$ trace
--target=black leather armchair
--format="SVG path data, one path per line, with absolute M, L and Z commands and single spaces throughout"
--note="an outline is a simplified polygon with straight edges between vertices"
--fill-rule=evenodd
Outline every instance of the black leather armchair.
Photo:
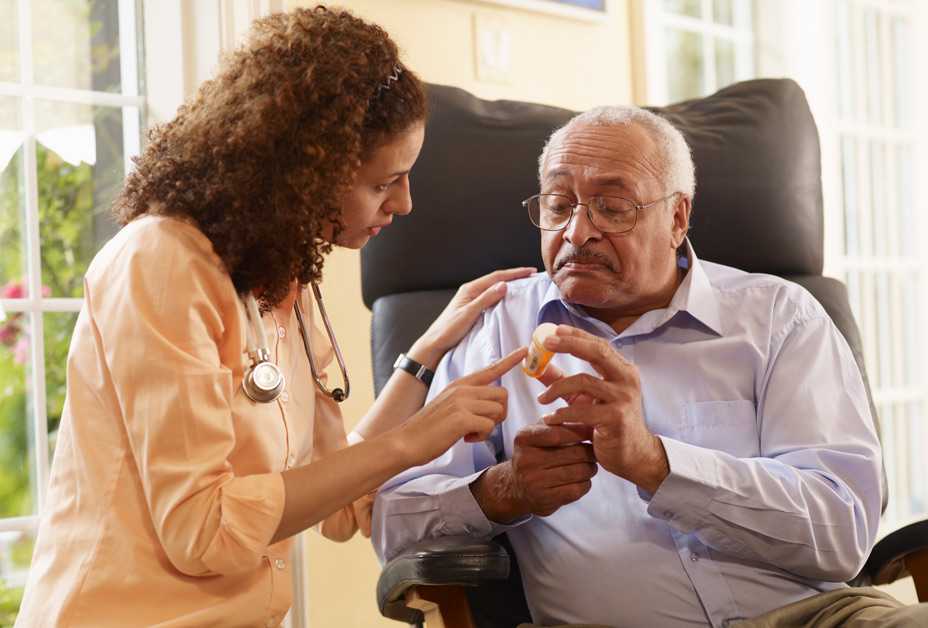
M 575 112 L 547 106 L 509 101 L 483 101 L 457 88 L 430 85 L 431 116 L 423 149 L 411 180 L 416 213 L 370 243 L 362 252 L 363 301 L 373 310 L 372 351 L 377 393 L 389 377 L 396 354 L 407 349 L 442 309 L 458 285 L 497 268 L 521 265 L 541 266 L 538 232 L 529 222 L 519 202 L 537 191 L 537 159 L 548 133 L 568 120 Z M 681 129 L 693 151 L 698 176 L 690 236 L 701 258 L 752 271 L 779 275 L 803 285 L 820 301 L 845 336 L 867 382 L 858 330 L 851 314 L 844 284 L 823 276 L 823 221 L 819 139 L 803 91 L 791 80 L 758 80 L 735 84 L 705 98 L 653 109 Z M 428 597 L 441 601 L 444 625 L 510 627 L 529 620 L 516 564 L 504 536 L 493 540 L 446 538 L 421 542 L 387 564 L 378 583 L 377 601 L 383 615 L 413 624 L 438 611 Z M 913 573 L 920 601 L 928 600 L 928 519 L 898 530 L 878 543 L 854 584 L 886 583 Z M 467 585 L 468 606 L 448 585 Z

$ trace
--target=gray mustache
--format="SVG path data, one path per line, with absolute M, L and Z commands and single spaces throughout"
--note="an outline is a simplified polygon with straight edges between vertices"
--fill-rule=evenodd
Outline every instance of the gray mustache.
M 583 263 L 588 263 L 592 262 L 604 265 L 611 271 L 615 272 L 615 268 L 610 260 L 601 254 L 596 252 L 579 249 L 571 252 L 567 254 L 562 258 L 556 261 L 555 266 L 555 270 L 559 270 L 565 265 L 572 262 Z

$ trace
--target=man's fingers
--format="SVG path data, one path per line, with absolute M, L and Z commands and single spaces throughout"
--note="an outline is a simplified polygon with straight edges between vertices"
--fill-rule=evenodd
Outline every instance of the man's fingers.
M 535 447 L 558 447 L 580 443 L 592 437 L 592 431 L 586 426 L 565 426 L 561 425 L 553 426 L 541 424 L 534 424 L 525 427 L 516 434 L 514 441 L 516 445 Z
M 581 425 L 590 431 L 592 437 L 592 429 L 613 419 L 612 412 L 607 406 L 599 405 L 591 405 L 589 406 L 569 406 L 560 408 L 554 412 L 543 416 L 542 421 L 547 425 L 552 426 L 573 428 Z
M 458 380 L 463 385 L 488 385 L 496 381 L 504 374 L 520 363 L 527 353 L 526 347 L 521 347 L 512 352 L 481 370 L 475 372 Z
M 582 463 L 587 463 L 592 464 L 596 462 L 595 454 L 592 444 L 587 442 L 581 442 L 575 444 L 557 447 L 543 448 L 543 462 L 541 466 L 545 468 L 554 468 Z M 592 428 L 588 428 L 589 436 L 592 439 Z M 588 426 L 581 426 L 587 429 Z
M 616 384 L 608 383 L 597 377 L 586 373 L 582 373 L 558 380 L 536 398 L 542 404 L 548 404 L 559 398 L 564 398 L 569 403 L 577 401 L 579 395 L 585 395 L 587 400 L 606 402 L 614 400 L 615 394 L 613 388 Z
M 545 339 L 544 344 L 545 348 L 560 353 L 567 353 L 590 363 L 597 372 L 605 378 L 611 380 L 623 379 L 628 377 L 628 370 L 632 365 L 604 340 L 577 328 L 567 325 L 558 325 L 556 333 Z
M 598 465 L 590 462 L 580 462 L 575 464 L 565 465 L 549 470 L 545 477 L 549 487 L 555 487 L 570 484 L 585 482 L 595 476 L 598 470 Z

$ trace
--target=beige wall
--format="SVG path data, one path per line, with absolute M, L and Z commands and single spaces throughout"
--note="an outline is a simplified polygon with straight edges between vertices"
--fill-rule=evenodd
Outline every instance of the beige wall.
M 602 22 L 589 22 L 463 0 L 349 0 L 339 4 L 384 27 L 400 45 L 404 61 L 427 81 L 460 86 L 484 98 L 522 99 L 580 109 L 598 104 L 630 102 L 631 87 L 626 0 L 609 0 L 609 14 Z M 400 624 L 380 618 L 375 605 L 375 587 L 380 568 L 367 540 L 359 538 L 340 546 L 308 533 L 309 616 L 311 628 L 396 626 Z M 326 262 L 323 290 L 351 374 L 352 394 L 344 409 L 347 425 L 352 426 L 373 401 L 369 338 L 370 315 L 361 302 L 358 252 L 338 250 Z M 476 14 L 502 23 L 510 34 L 512 71 L 510 84 L 478 82 L 475 73 L 474 23 Z M 290 2 L 292 7 L 311 3 Z

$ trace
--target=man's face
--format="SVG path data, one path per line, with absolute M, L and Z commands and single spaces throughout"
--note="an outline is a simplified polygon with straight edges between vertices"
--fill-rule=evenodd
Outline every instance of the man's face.
M 680 194 L 639 211 L 635 230 L 624 234 L 604 234 L 591 224 L 585 206 L 578 209 L 565 230 L 541 232 L 542 255 L 546 269 L 567 301 L 583 306 L 593 315 L 602 318 L 636 316 L 650 310 L 666 306 L 677 286 L 676 249 L 685 236 L 689 214 L 689 199 Z M 653 139 L 637 124 L 619 126 L 580 125 L 570 130 L 561 141 L 551 146 L 542 174 L 542 193 L 562 194 L 587 204 L 593 196 L 620 196 L 643 206 L 674 191 L 664 188 Z

